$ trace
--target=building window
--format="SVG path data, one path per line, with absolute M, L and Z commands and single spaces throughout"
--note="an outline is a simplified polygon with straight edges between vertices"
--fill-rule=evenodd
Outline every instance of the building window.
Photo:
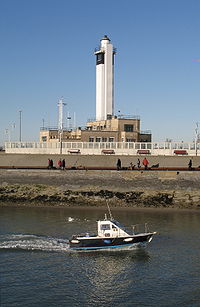
M 125 124 L 124 127 L 124 131 L 128 132 L 132 132 L 135 130 L 133 128 L 135 127 L 133 125 Z
M 42 136 L 42 142 L 46 142 L 47 141 L 47 137 L 46 136 Z
M 102 137 L 102 142 L 107 142 L 107 137 Z
M 94 137 L 89 137 L 89 142 L 94 142 Z
M 96 56 L 96 65 L 103 64 L 104 64 L 104 53 L 98 53 Z
M 114 142 L 114 137 L 109 137 L 109 142 Z
M 127 142 L 135 142 L 135 139 L 131 138 L 127 138 L 126 141 Z
M 101 142 L 101 137 L 96 137 L 96 142 Z

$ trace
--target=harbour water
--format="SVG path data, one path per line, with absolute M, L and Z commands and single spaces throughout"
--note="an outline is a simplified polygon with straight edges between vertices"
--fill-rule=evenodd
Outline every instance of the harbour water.
M 159 232 L 146 249 L 140 249 L 129 251 L 115 251 L 81 252 L 69 250 L 68 239 L 72 234 L 84 232 L 93 232 L 96 228 L 96 221 L 104 216 L 106 209 L 86 208 L 22 208 L 0 207 L 0 234 L 1 306 L 109 306 L 200 306 L 200 212 L 196 211 L 141 209 L 116 209 L 112 211 L 114 217 L 122 223 L 128 225 L 148 223 L 150 230 Z

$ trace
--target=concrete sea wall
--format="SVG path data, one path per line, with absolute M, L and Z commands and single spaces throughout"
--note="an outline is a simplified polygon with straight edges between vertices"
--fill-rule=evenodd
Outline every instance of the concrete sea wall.
M 128 167 L 131 162 L 136 166 L 138 158 L 142 161 L 144 158 L 144 156 L 137 156 L 125 155 L 121 156 L 113 155 L 81 155 L 77 154 L 65 155 L 57 155 L 35 154 L 12 154 L 0 153 L 0 167 L 37 167 L 44 167 L 48 165 L 48 157 L 54 161 L 54 165 L 57 166 L 57 161 L 61 158 L 66 160 L 66 166 L 75 167 L 79 166 L 88 167 L 115 167 L 118 158 L 120 158 L 122 162 L 122 167 Z M 160 167 L 180 167 L 187 168 L 190 157 L 193 162 L 193 167 L 200 167 L 200 156 L 188 157 L 190 156 L 146 156 L 149 161 L 149 166 L 159 164 Z

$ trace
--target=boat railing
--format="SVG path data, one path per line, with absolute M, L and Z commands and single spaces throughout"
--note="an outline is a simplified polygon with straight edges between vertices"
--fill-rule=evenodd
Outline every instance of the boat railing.
M 96 234 L 84 233 L 79 233 L 81 234 L 73 235 L 73 238 L 77 237 L 81 237 L 79 238 L 84 237 L 96 237 L 97 235 Z
M 144 232 L 144 233 L 148 233 L 150 232 L 149 228 L 148 223 L 144 223 L 146 224 L 137 224 L 133 225 L 130 227 L 126 228 L 130 233 L 131 229 L 133 234 L 138 234 Z

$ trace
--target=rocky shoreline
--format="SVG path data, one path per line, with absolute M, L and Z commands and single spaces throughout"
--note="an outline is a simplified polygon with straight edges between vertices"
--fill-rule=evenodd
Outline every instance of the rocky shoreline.
M 117 192 L 109 190 L 89 191 L 76 191 L 68 190 L 62 191 L 58 188 L 52 186 L 36 185 L 9 185 L 0 188 L 0 206 L 59 206 L 65 207 L 74 206 L 105 206 L 107 200 L 112 207 L 130 207 L 137 208 L 135 207 L 148 208 L 183 208 L 200 209 L 199 199 L 200 201 L 200 193 L 184 193 L 181 191 L 137 191 Z
M 34 171 L 32 170 L 16 171 L 0 170 L 0 206 L 60 206 L 64 207 L 75 206 L 105 206 L 107 200 L 112 207 L 170 208 L 195 209 L 200 209 L 200 188 L 199 190 L 200 175 L 192 172 L 176 173 L 178 172 L 137 172 L 97 171 Z

